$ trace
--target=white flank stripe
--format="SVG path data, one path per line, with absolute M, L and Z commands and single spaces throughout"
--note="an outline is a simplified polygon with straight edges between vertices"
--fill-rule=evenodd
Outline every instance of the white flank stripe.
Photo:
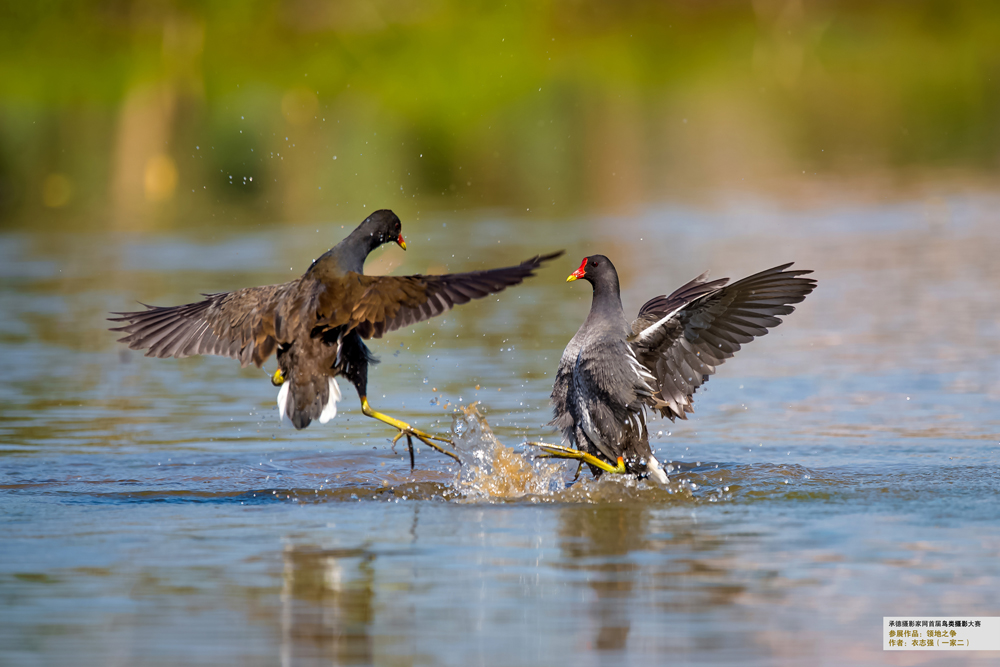
M 320 424 L 326 424 L 336 416 L 337 412 L 336 404 L 342 397 L 336 378 L 330 376 L 329 381 L 329 394 L 327 402 L 319 418 Z
M 282 384 L 277 397 L 277 404 L 279 411 L 279 417 L 281 422 L 286 422 L 290 423 L 288 416 L 290 406 L 288 404 L 290 400 L 290 382 L 287 380 Z
M 633 370 L 639 378 L 644 384 L 655 383 L 655 378 L 648 370 L 648 369 L 639 362 L 631 345 L 627 344 L 626 345 L 629 355 L 629 362 Z
M 687 306 L 691 302 L 688 302 L 675 309 L 660 320 L 656 322 L 640 332 L 636 337 L 636 340 L 642 340 L 649 337 L 653 331 L 664 324 Z
M 589 411 L 586 407 L 585 402 L 581 400 L 576 403 L 582 419 L 582 429 L 588 438 L 599 448 L 603 450 L 603 443 L 599 433 L 596 429 Z

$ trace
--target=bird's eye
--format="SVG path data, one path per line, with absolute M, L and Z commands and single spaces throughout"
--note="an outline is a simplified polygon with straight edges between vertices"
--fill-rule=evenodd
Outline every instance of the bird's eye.
M 590 264 L 595 267 L 599 266 L 600 262 L 595 260 Z

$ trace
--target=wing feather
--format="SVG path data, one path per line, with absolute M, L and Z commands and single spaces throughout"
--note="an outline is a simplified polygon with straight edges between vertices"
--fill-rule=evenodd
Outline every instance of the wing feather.
M 400 277 L 351 274 L 351 280 L 357 280 L 362 290 L 349 314 L 321 323 L 328 327 L 344 324 L 356 329 L 365 338 L 378 338 L 389 332 L 439 315 L 454 307 L 516 285 L 532 275 L 542 263 L 562 255 L 560 251 L 547 255 L 534 257 L 518 265 L 482 271 L 442 275 L 419 275 Z M 334 312 L 333 307 L 323 312 Z
M 145 306 L 145 311 L 115 313 L 111 321 L 126 323 L 110 330 L 127 334 L 119 340 L 135 350 L 146 350 L 146 356 L 163 358 L 168 357 L 181 358 L 201 354 L 228 356 L 237 359 L 245 366 L 252 362 L 259 366 L 268 358 L 275 348 L 274 331 L 274 313 L 296 282 L 249 288 L 226 293 L 210 294 L 203 301 L 171 307 Z
M 793 304 L 801 302 L 816 286 L 815 280 L 801 277 L 812 272 L 807 270 L 788 270 L 791 262 L 763 271 L 726 286 L 726 279 L 708 282 L 703 274 L 667 297 L 657 297 L 644 304 L 632 326 L 633 336 L 630 342 L 639 360 L 656 378 L 656 390 L 647 403 L 666 417 L 684 419 L 693 409 L 693 395 L 726 359 L 730 358 L 745 344 L 783 322 L 779 317 L 794 312 Z
M 677 309 L 701 296 L 714 292 L 727 283 L 729 279 L 725 278 L 709 281 L 705 272 L 667 296 L 661 295 L 649 300 L 641 307 L 637 318 L 631 325 L 633 334 L 637 334 L 660 320 Z

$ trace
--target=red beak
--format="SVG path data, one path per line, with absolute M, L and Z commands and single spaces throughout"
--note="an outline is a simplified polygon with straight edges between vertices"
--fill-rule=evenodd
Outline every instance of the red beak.
M 579 268 L 567 277 L 566 281 L 569 282 L 574 281 L 578 279 L 584 278 L 585 268 L 587 262 L 587 258 L 584 258 Z
M 406 244 L 402 234 L 399 234 L 398 238 L 397 238 L 396 242 L 405 252 L 406 248 Z

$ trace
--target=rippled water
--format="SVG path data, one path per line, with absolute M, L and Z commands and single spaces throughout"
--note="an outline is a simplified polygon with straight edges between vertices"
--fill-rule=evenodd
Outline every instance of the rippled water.
M 370 395 L 375 408 L 440 433 L 458 426 L 465 467 L 422 447 L 411 472 L 405 444 L 390 448 L 391 429 L 362 417 L 351 388 L 334 423 L 297 432 L 281 427 L 266 373 L 222 359 L 153 360 L 121 349 L 106 328 L 107 311 L 190 301 L 199 293 L 285 280 L 346 233 L 339 224 L 170 236 L 3 234 L 0 238 L 0 339 L 6 382 L 0 385 L 0 664 L 443 664 L 452 665 L 637 664 L 994 664 L 995 653 L 884 655 L 880 618 L 893 615 L 1000 616 L 1000 225 L 996 199 L 986 196 L 790 211 L 742 200 L 710 210 L 660 208 L 632 218 L 542 224 L 501 217 L 403 219 L 410 251 L 387 248 L 369 261 L 369 273 L 477 269 L 564 247 L 569 254 L 520 288 L 372 343 L 382 362 L 371 374 Z M 574 465 L 530 459 L 524 439 L 554 440 L 547 399 L 557 358 L 588 310 L 589 286 L 562 282 L 584 254 L 609 254 L 620 268 L 627 312 L 705 270 L 735 278 L 787 260 L 815 270 L 820 286 L 780 328 L 744 349 L 700 391 L 689 422 L 652 422 L 655 451 L 676 468 L 668 488 L 622 479 L 571 481 Z M 454 410 L 476 402 L 487 422 Z

